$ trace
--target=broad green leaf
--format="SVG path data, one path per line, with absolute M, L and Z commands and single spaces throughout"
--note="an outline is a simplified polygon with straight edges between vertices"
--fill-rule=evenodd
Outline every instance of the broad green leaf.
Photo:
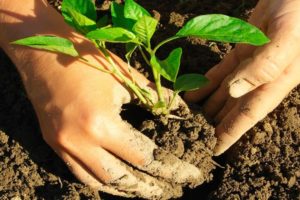
M 173 50 L 165 60 L 161 61 L 155 56 L 152 57 L 150 61 L 151 64 L 163 77 L 172 82 L 175 82 L 179 70 L 182 52 L 182 50 L 181 48 L 177 48 Z
M 87 17 L 74 10 L 73 9 L 66 6 L 65 9 L 65 13 L 68 13 L 69 17 L 70 16 L 72 23 L 71 21 L 71 26 L 75 28 L 79 33 L 85 34 L 98 28 L 95 22 Z
M 138 4 L 133 0 L 125 0 L 124 15 L 127 18 L 137 21 L 144 16 L 151 16 L 148 11 Z
M 100 28 L 104 27 L 108 25 L 108 16 L 107 15 L 103 15 L 97 22 L 98 23 L 96 23 L 98 28 Z
M 29 37 L 25 38 L 12 42 L 12 44 L 21 45 L 31 47 L 33 48 L 46 50 L 58 53 L 61 53 L 76 57 L 78 56 L 78 53 L 74 47 L 72 42 L 66 39 L 54 36 L 32 36 L 34 37 Z
M 173 86 L 175 91 L 179 92 L 184 91 L 190 91 L 198 89 L 206 85 L 209 81 L 205 76 L 198 74 L 184 74 L 186 75 L 179 76 Z
M 184 26 L 176 35 L 180 37 L 184 37 L 191 36 L 199 37 L 205 39 L 218 41 L 222 42 L 239 43 L 243 43 L 255 45 L 262 45 L 270 41 L 266 35 L 256 27 L 240 19 L 231 17 L 225 15 L 217 14 L 210 14 L 196 17 L 187 22 Z
M 98 29 L 94 31 L 90 32 L 85 36 L 90 39 L 94 39 L 102 41 L 120 43 L 126 43 L 134 40 L 136 37 L 133 33 L 123 28 L 118 27 L 114 27 L 112 28 L 108 28 Z
M 148 46 L 150 45 L 150 41 L 153 35 L 156 30 L 156 28 L 158 21 L 155 19 L 151 17 L 147 16 L 144 16 L 138 20 L 133 27 L 133 31 L 135 32 L 137 36 L 142 42 Z
M 61 10 L 65 20 L 68 24 L 72 26 L 73 25 L 72 20 L 72 18 L 69 13 L 66 9 L 71 9 L 81 14 L 94 21 L 96 21 L 97 17 L 96 9 L 94 4 L 92 0 L 63 0 Z
M 124 13 L 124 5 L 119 4 L 115 2 L 112 2 L 111 7 L 111 13 L 113 25 L 115 27 L 122 27 L 130 31 L 131 31 L 133 26 L 135 22 L 134 20 L 127 18 L 125 18 Z
M 129 42 L 131 43 L 127 43 L 125 47 L 126 47 L 126 52 L 127 52 L 125 56 L 128 63 L 129 62 L 130 62 L 131 57 L 133 53 L 136 49 L 138 45 L 139 44 L 133 43 Z

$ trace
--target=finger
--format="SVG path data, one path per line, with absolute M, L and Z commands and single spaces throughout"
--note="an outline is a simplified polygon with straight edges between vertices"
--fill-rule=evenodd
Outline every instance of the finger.
M 250 23 L 256 26 L 262 30 L 266 30 L 264 29 L 267 23 L 268 19 L 268 14 L 265 12 L 269 9 L 267 9 L 270 4 L 271 3 L 267 0 L 262 0 L 260 1 L 259 1 L 254 9 L 254 11 L 251 15 L 248 21 Z
M 107 135 L 102 139 L 99 138 L 100 144 L 101 146 L 111 152 L 115 155 L 130 163 L 134 166 L 141 170 L 146 171 L 152 175 L 162 177 L 173 182 L 180 183 L 190 182 L 194 182 L 197 180 L 201 180 L 203 176 L 201 171 L 196 167 L 188 163 L 182 161 L 177 158 L 169 153 L 163 152 L 165 155 L 164 159 L 158 160 L 154 159 L 154 153 L 158 147 L 148 138 L 135 129 L 125 122 L 124 122 L 118 115 L 104 125 L 110 128 L 107 131 Z
M 208 98 L 204 104 L 203 109 L 204 114 L 208 117 L 211 118 L 213 118 L 222 108 L 225 105 L 226 101 L 229 97 L 227 86 L 227 79 L 225 79 L 222 83 L 220 87 Z
M 103 184 L 98 180 L 73 158 L 67 154 L 65 153 L 58 153 L 58 154 L 64 161 L 69 169 L 75 176 L 75 177 L 83 183 L 97 190 L 108 193 L 114 195 L 125 197 L 127 198 L 134 197 L 134 195 L 124 192 L 120 191 L 115 188 L 111 186 L 105 185 Z
M 75 160 L 75 161 L 81 165 L 98 179 L 106 185 L 114 188 L 121 192 L 125 192 L 130 196 L 137 196 L 148 199 L 160 198 L 167 197 L 165 198 L 178 197 L 182 192 L 180 186 L 172 186 L 168 183 L 160 181 L 155 178 L 148 175 L 134 170 L 100 147 L 88 145 L 81 141 L 81 149 L 78 149 L 78 145 L 74 146 L 69 146 L 70 151 L 68 152 Z M 168 193 L 166 194 L 166 190 Z
M 219 155 L 229 148 L 232 144 L 236 142 L 242 135 L 270 112 L 278 105 L 287 94 L 293 88 L 298 85 L 300 81 L 299 78 L 300 70 L 299 66 L 300 60 L 299 57 L 291 66 L 287 68 L 281 76 L 275 81 L 271 83 L 266 84 L 249 93 L 240 99 L 237 103 L 216 128 L 216 134 L 218 138 L 218 142 L 215 149 L 215 154 Z
M 265 46 L 257 48 L 254 53 L 253 57 L 248 59 L 240 64 L 238 68 L 233 72 L 233 78 L 229 82 L 229 92 L 231 96 L 237 98 L 253 90 L 263 84 L 271 82 L 278 78 L 284 69 L 291 64 L 291 63 L 296 57 L 300 51 L 300 47 L 298 43 L 300 39 L 300 26 L 297 24 L 292 24 L 287 21 L 283 22 L 281 18 L 279 18 L 270 25 L 268 31 L 271 42 Z
M 227 62 L 223 62 L 228 65 L 233 65 L 231 66 L 223 66 L 223 67 L 228 69 L 228 71 L 217 71 L 214 73 L 219 73 L 223 74 L 227 73 L 227 76 L 223 79 L 221 84 L 218 89 L 214 92 L 206 102 L 204 106 L 204 110 L 205 114 L 209 117 L 212 117 L 216 115 L 222 108 L 229 97 L 228 88 L 228 81 L 232 78 L 230 73 L 234 70 L 235 66 L 236 68 L 242 59 L 243 60 L 251 56 L 254 51 L 256 47 L 251 46 L 249 45 L 239 44 L 233 52 L 231 52 L 235 54 L 233 57 L 228 59 L 235 59 Z
M 226 102 L 222 109 L 218 112 L 214 118 L 214 122 L 218 124 L 222 121 L 222 120 L 230 111 L 234 106 L 236 104 L 237 100 L 237 99 L 230 97 L 229 97 Z

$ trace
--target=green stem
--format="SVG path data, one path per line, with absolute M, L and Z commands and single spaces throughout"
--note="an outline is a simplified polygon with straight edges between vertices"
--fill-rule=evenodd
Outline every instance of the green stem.
M 141 53 L 143 58 L 147 64 L 148 65 L 151 67 L 153 74 L 154 81 L 156 86 L 156 90 L 158 97 L 159 101 L 161 102 L 165 102 L 163 96 L 161 82 L 161 77 L 160 75 L 155 68 L 155 67 L 152 66 L 151 63 L 146 55 L 143 50 L 142 47 L 139 47 L 139 49 Z M 155 53 L 152 49 L 146 48 L 145 48 L 150 55 L 151 59 L 154 55 L 155 57 Z
M 151 66 L 150 62 L 146 55 L 141 46 L 137 47 L 139 48 L 139 52 L 140 51 L 143 58 L 148 66 Z
M 152 67 L 153 75 L 155 83 L 158 96 L 159 100 L 159 101 L 164 102 L 163 94 L 162 93 L 161 78 L 160 74 L 158 73 L 154 67 Z
M 100 46 L 99 48 L 104 55 L 107 60 L 111 65 L 113 69 L 112 68 L 112 73 L 113 73 L 125 83 L 136 95 L 144 105 L 147 105 L 148 101 L 146 99 L 141 93 L 137 85 L 135 84 L 129 79 L 120 71 L 111 57 L 108 51 L 104 48 Z
M 143 50 L 141 46 L 139 46 L 139 51 L 141 52 L 142 56 L 148 66 L 149 65 L 151 68 L 153 73 L 153 77 L 155 82 L 157 94 L 159 99 L 159 101 L 164 102 L 164 100 L 162 92 L 161 79 L 160 75 L 157 71 L 151 64 L 151 63 Z M 147 52 L 149 53 L 151 57 L 156 55 L 154 53 L 151 49 L 146 48 Z
M 154 48 L 153 53 L 155 54 L 158 49 L 163 45 L 167 43 L 180 38 L 180 36 L 175 36 L 177 35 L 173 36 L 169 38 L 168 38 L 165 40 L 161 42 Z
M 167 108 L 167 113 L 169 113 L 172 108 L 172 107 L 174 103 L 174 101 L 177 96 L 179 92 L 180 91 L 174 91 L 172 98 Z
M 105 69 L 101 66 L 95 65 L 91 63 L 86 59 L 82 57 L 79 57 L 79 60 L 84 63 L 93 68 L 106 73 L 113 73 L 110 71 Z

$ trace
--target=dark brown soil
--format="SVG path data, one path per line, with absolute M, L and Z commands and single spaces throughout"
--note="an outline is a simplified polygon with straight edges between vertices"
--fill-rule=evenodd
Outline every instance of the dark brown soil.
M 300 199 L 300 87 L 297 87 L 277 109 L 252 129 L 222 157 L 216 161 L 226 168 L 217 167 L 212 181 L 192 190 L 187 190 L 181 199 L 292 199 Z M 13 65 L 4 53 L 0 51 L 0 183 L 0 199 L 94 199 L 118 199 L 122 199 L 94 191 L 76 180 L 61 161 L 42 139 L 33 109 L 27 98 L 16 71 Z M 175 155 L 207 171 L 207 180 L 211 180 L 212 176 L 208 172 L 213 167 L 210 157 L 214 142 L 211 128 L 202 125 L 203 119 L 202 115 L 196 115 L 187 121 L 163 120 L 154 125 L 153 121 L 143 122 L 143 132 L 153 138 L 160 147 L 163 142 L 167 144 Z M 257 0 L 225 0 L 221 1 L 201 0 L 169 0 L 161 1 L 155 0 L 149 1 L 139 0 L 139 2 L 159 18 L 161 23 L 155 42 L 173 34 L 188 19 L 196 15 L 210 13 L 222 13 L 243 18 L 247 17 Z M 174 47 L 183 46 L 183 67 L 182 72 L 204 72 L 222 59 L 225 54 L 232 48 L 230 44 L 223 44 L 193 39 L 178 41 L 162 49 L 159 53 L 163 58 Z M 142 65 L 137 55 L 133 63 L 137 68 Z M 115 48 L 116 53 L 121 51 Z
M 220 184 L 217 190 L 212 194 L 211 199 L 300 199 L 300 108 L 300 87 L 298 87 L 286 98 L 278 108 L 246 134 L 243 138 L 226 153 L 227 164 Z

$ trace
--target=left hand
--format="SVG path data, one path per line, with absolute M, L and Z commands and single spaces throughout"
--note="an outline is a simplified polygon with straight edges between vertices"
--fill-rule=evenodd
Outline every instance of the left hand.
M 300 83 L 300 27 L 299 23 L 300 17 L 300 1 L 294 0 L 260 0 L 251 17 L 249 22 L 263 30 L 272 41 L 263 47 L 255 47 L 247 45 L 237 45 L 235 49 L 219 64 L 212 68 L 206 75 L 211 81 L 207 87 L 193 92 L 187 93 L 185 96 L 186 100 L 195 102 L 200 100 L 209 94 L 211 95 L 204 105 L 204 112 L 210 117 L 216 121 L 216 134 L 218 138 L 218 143 L 215 150 L 215 154 L 219 155 L 229 148 L 233 144 L 248 130 L 275 108 L 289 92 Z

